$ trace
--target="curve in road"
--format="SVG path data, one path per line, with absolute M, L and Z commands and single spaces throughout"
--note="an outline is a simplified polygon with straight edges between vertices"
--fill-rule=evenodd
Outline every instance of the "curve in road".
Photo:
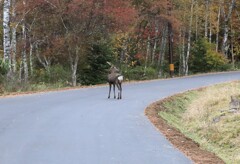
M 152 125 L 144 114 L 144 110 L 146 106 L 155 101 L 183 91 L 196 88 L 234 80 L 240 80 L 240 72 L 233 72 L 218 74 L 163 80 L 131 84 L 125 84 L 123 87 L 123 100 L 107 99 L 108 87 L 101 87 L 45 93 L 5 98 L 0 98 L 0 163 L 3 164 L 153 164 L 162 163 L 166 164 L 171 163 L 186 164 L 193 162 L 172 146 L 158 130 Z

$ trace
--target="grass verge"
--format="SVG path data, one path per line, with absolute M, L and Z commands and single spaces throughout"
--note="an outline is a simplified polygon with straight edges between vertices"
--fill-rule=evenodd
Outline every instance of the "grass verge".
M 157 111 L 157 114 L 173 127 L 182 133 L 187 137 L 193 140 L 202 149 L 212 152 L 222 159 L 226 163 L 240 163 L 240 112 L 232 113 L 229 112 L 229 104 L 231 96 L 240 96 L 240 82 L 230 82 L 232 83 L 227 83 L 200 89 L 199 90 L 189 91 L 169 98 L 154 105 Z M 189 151 L 191 151 L 191 147 L 188 147 Z

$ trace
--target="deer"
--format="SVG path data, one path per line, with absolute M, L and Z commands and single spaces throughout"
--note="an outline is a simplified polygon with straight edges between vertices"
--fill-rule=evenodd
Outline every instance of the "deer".
M 122 99 L 122 86 L 123 76 L 124 75 L 120 74 L 119 68 L 118 70 L 114 65 L 110 64 L 111 66 L 110 70 L 109 68 L 109 73 L 107 79 L 107 80 L 109 84 L 109 90 L 108 99 L 110 98 L 111 90 L 111 89 L 113 85 L 114 99 L 116 99 L 115 90 L 115 86 L 117 86 L 118 90 L 118 95 L 117 99 Z

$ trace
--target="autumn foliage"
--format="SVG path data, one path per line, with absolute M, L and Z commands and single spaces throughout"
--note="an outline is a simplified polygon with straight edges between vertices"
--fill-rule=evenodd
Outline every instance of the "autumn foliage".
M 230 68 L 229 65 L 232 64 L 232 68 L 237 68 L 240 57 L 239 28 L 240 21 L 239 16 L 240 2 L 233 0 L 224 0 L 220 2 L 211 1 L 181 0 L 177 1 L 173 0 L 63 0 L 13 0 L 10 7 L 10 13 L 4 13 L 4 8 L 2 8 L 3 15 L 9 14 L 10 18 L 7 27 L 11 33 L 1 33 L 2 38 L 9 38 L 11 45 L 9 54 L 2 54 L 0 59 L 4 62 L 6 57 L 11 58 L 10 63 L 4 63 L 4 68 L 10 69 L 6 72 L 13 72 L 20 81 L 31 81 L 34 83 L 36 73 L 47 78 L 41 78 L 46 79 L 51 76 L 54 67 L 65 69 L 64 77 L 67 84 L 77 85 L 82 83 L 91 84 L 91 77 L 95 76 L 96 67 L 107 69 L 108 66 L 106 61 L 110 60 L 127 74 L 129 80 L 135 78 L 132 74 L 138 74 L 140 79 L 164 77 L 168 76 L 169 63 L 170 59 L 169 55 L 172 51 L 172 59 L 175 66 L 175 75 L 183 75 L 200 71 L 202 58 L 198 56 L 198 49 L 196 53 L 196 47 L 201 46 L 201 40 L 204 38 L 206 42 L 212 46 L 210 54 L 216 59 L 221 59 L 216 65 L 220 68 Z M 95 82 L 92 79 L 92 84 L 104 82 L 105 72 L 103 69 L 101 75 Z M 205 50 L 203 56 L 209 56 L 207 48 L 203 46 Z M 95 56 L 99 56 L 100 60 L 94 60 Z M 3 78 L 7 73 L 4 71 L 2 74 Z M 5 4 L 9 0 L 5 0 L 1 3 Z M 2 50 L 6 49 L 5 45 L 3 44 Z M 41 74 L 44 70 L 45 75 Z M 214 71 L 210 69 L 205 71 Z M 65 76 L 68 71 L 68 77 Z

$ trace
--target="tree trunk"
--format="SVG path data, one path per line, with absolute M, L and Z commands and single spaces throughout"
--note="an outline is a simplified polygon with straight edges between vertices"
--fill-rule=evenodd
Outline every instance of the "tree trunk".
M 27 55 L 27 38 L 26 23 L 25 16 L 23 17 L 22 26 L 22 40 L 23 44 L 22 51 L 22 57 L 20 73 L 21 80 L 24 80 L 22 81 L 27 82 L 28 78 L 28 70 Z M 25 9 L 26 4 L 25 0 L 23 0 L 23 5 Z
M 11 49 L 11 43 L 10 26 L 10 11 L 11 3 L 10 1 L 12 0 L 4 0 L 3 9 L 3 43 L 4 55 L 3 62 L 7 63 L 10 70 L 11 68 L 11 55 L 10 57 Z
M 198 28 L 198 24 L 199 20 L 197 19 L 199 19 L 198 12 L 197 10 L 195 18 L 196 19 L 195 22 L 195 39 L 197 42 L 198 38 L 198 30 L 199 32 Z M 196 11 L 198 8 L 198 2 L 196 2 Z M 184 19 L 185 17 L 185 12 L 184 14 Z M 185 35 L 184 34 L 184 36 L 185 36 Z
M 163 29 L 161 42 L 159 55 L 158 60 L 158 66 L 159 70 L 158 73 L 158 77 L 162 77 L 163 75 L 163 68 L 165 57 L 166 48 L 167 40 L 168 28 L 166 24 Z
M 180 63 L 179 67 L 179 71 L 180 75 L 185 75 L 186 65 L 186 54 L 185 56 L 186 48 L 186 28 L 184 25 L 181 29 L 181 35 L 180 33 L 181 37 L 180 38 L 182 42 L 181 45 L 180 55 L 180 59 L 179 63 Z M 196 12 L 196 38 L 195 38 L 197 41 L 198 37 L 198 12 Z M 183 22 L 186 22 L 186 10 L 187 10 L 185 7 L 185 12 L 182 14 L 184 14 L 183 18 Z M 198 8 L 198 4 L 196 1 L 196 8 Z
M 228 42 L 229 28 L 229 22 L 231 18 L 234 6 L 236 2 L 236 0 L 232 0 L 229 6 L 228 13 L 227 15 L 225 12 L 223 7 L 222 11 L 223 9 L 224 21 L 224 31 L 223 29 L 224 33 L 222 47 L 222 53 L 224 53 L 227 58 L 227 56 L 228 53 L 227 52 L 229 48 L 229 46 L 227 42 Z
M 147 45 L 146 56 L 145 61 L 144 74 L 145 75 L 146 75 L 146 71 L 147 67 L 150 54 L 150 47 L 151 49 L 150 43 L 151 39 L 150 41 L 150 35 L 148 36 Z
M 35 45 L 36 52 L 36 56 L 39 62 L 40 62 L 47 72 L 48 73 L 50 73 L 50 68 L 51 62 L 49 58 L 48 60 L 45 56 L 41 58 L 39 51 L 38 44 L 37 42 Z
M 29 58 L 30 72 L 31 77 L 33 74 L 33 47 L 34 47 L 33 43 L 30 42 L 30 47 L 29 54 Z
M 212 40 L 212 26 L 210 21 L 209 32 L 209 41 L 211 44 Z
M 219 39 L 220 25 L 220 20 L 221 12 L 221 8 L 219 5 L 218 14 L 217 21 L 217 25 L 216 38 L 216 52 L 218 52 L 219 46 Z
M 208 9 L 209 17 L 208 15 L 209 19 L 208 18 L 209 22 L 208 20 L 209 24 L 208 22 L 209 26 L 209 43 L 212 43 L 212 22 L 211 9 L 211 4 L 212 6 L 211 2 L 212 1 L 208 2 L 208 7 L 209 5 Z
M 122 65 L 126 59 L 127 51 L 127 44 L 128 44 L 126 40 L 125 40 L 122 46 L 120 56 L 120 67 L 121 69 Z
M 72 56 L 70 48 L 69 50 L 69 54 L 71 67 L 72 73 L 71 77 L 72 79 L 72 85 L 74 88 L 77 84 L 77 76 L 76 76 L 78 64 L 79 58 L 79 47 L 76 47 L 75 52 L 74 56 L 73 54 Z
M 154 45 L 152 53 L 152 57 L 151 64 L 154 65 L 154 64 L 156 53 L 158 38 L 159 27 L 158 23 L 155 23 L 155 32 Z
M 154 65 L 155 58 L 157 46 L 157 38 L 155 38 L 154 41 L 154 45 L 152 54 L 152 58 L 151 65 Z
M 181 57 L 182 59 L 182 66 L 180 66 L 180 67 L 181 71 L 180 69 L 181 76 L 184 72 L 185 73 L 186 68 L 186 64 L 185 49 L 185 44 L 186 32 L 184 28 L 182 31 L 183 35 L 182 36 L 182 47 L 180 56 L 183 56 Z
M 191 42 L 192 28 L 193 14 L 194 2 L 196 1 L 192 0 L 191 3 L 191 11 L 189 23 L 188 39 L 187 44 L 187 51 L 185 63 L 185 75 L 188 75 L 189 68 L 188 63 L 189 58 L 190 54 L 191 46 Z
M 182 68 L 182 58 L 181 45 L 179 48 L 180 55 L 179 53 L 179 66 L 178 73 L 180 77 L 182 70 L 181 72 Z M 182 29 L 180 29 L 180 33 L 179 36 L 181 42 L 182 36 Z
M 16 46 L 17 43 L 16 38 L 17 40 L 16 35 L 16 29 L 14 26 L 12 29 L 12 35 L 11 50 L 11 58 L 12 62 L 11 60 L 12 65 L 12 69 L 15 74 L 17 68 L 16 63 L 16 59 L 17 45 Z
M 235 68 L 235 58 L 234 45 L 234 41 L 235 39 L 234 38 L 235 34 L 235 30 L 234 32 L 232 25 L 233 26 L 231 21 L 231 55 L 232 67 Z
M 15 26 L 16 22 L 16 11 L 15 7 L 16 1 L 14 0 L 12 0 L 12 7 L 13 5 L 12 14 L 12 21 L 14 25 L 12 27 L 12 32 L 11 47 L 11 57 L 12 69 L 15 74 L 16 71 L 16 59 L 17 47 L 17 43 L 16 30 L 17 26 Z
M 24 81 L 27 82 L 28 78 L 28 69 L 27 58 L 26 47 L 27 49 L 27 45 L 26 41 L 27 43 L 27 38 L 26 29 L 25 22 L 23 22 L 22 28 L 23 42 L 22 57 L 23 71 Z
M 206 9 L 205 16 L 205 38 L 209 37 L 208 36 L 208 26 L 209 12 L 209 0 L 205 0 Z

